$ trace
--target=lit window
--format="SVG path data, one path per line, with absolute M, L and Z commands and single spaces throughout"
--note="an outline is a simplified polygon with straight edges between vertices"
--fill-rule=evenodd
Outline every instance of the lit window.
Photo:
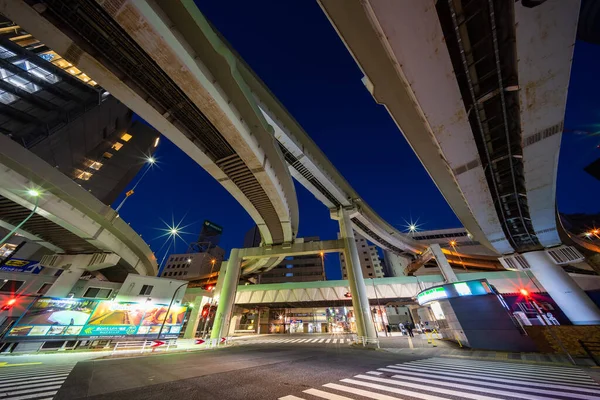
M 119 142 L 117 142 L 113 144 L 112 149 L 117 150 L 115 151 L 119 151 L 123 146 L 123 144 Z
M 155 139 L 154 146 L 155 147 L 157 147 L 159 143 L 160 139 L 160 137 L 158 137 Z
M 89 180 L 92 175 L 92 173 L 83 171 L 77 176 L 77 180 L 78 179 L 86 181 Z
M 121 140 L 126 141 L 124 142 L 128 142 L 132 137 L 133 136 L 127 133 L 125 133 L 121 136 Z
M 17 245 L 6 243 L 1 246 L 0 247 L 0 256 L 5 257 L 7 257 L 16 249 Z
M 102 157 L 106 159 L 109 159 L 114 155 L 108 152 L 105 152 Z
M 89 167 L 93 169 L 98 170 L 103 166 L 103 164 L 99 162 L 92 162 Z

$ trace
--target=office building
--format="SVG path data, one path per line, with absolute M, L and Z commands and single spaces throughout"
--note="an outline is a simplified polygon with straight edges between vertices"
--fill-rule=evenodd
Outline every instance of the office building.
M 136 175 L 158 143 L 159 133 L 141 121 L 133 121 L 133 112 L 112 96 L 81 70 L 8 19 L 0 15 L 0 131 L 23 146 L 88 190 L 107 205 L 112 204 L 127 185 Z
M 376 246 L 370 245 L 368 241 L 358 233 L 354 231 L 355 235 L 355 241 L 357 246 L 362 272 L 364 278 L 383 278 L 384 276 L 383 267 Z M 348 279 L 345 256 L 344 253 L 340 253 L 340 261 L 342 272 L 342 279 Z
M 246 248 L 259 247 L 261 242 L 261 236 L 260 231 L 257 225 L 256 225 L 252 228 L 245 234 L 243 247 Z
M 208 278 L 211 273 L 214 274 L 218 272 L 224 257 L 224 250 L 218 246 L 208 250 L 207 252 L 199 252 L 180 254 L 176 254 L 170 255 L 160 275 L 162 277 L 181 279 L 194 279 L 206 276 Z
M 325 280 L 324 261 L 319 254 L 313 254 L 311 255 L 286 257 L 279 265 L 269 271 L 265 272 L 258 276 L 258 283 L 262 284 L 271 283 L 296 282 L 317 281 Z M 319 237 L 308 237 L 304 238 L 297 238 L 296 242 L 307 242 L 320 241 Z

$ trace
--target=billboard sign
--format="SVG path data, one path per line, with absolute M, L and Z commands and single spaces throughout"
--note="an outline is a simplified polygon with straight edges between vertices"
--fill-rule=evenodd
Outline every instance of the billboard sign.
M 35 274 L 39 274 L 44 267 L 37 261 L 18 259 L 13 258 L 7 261 L 4 265 L 0 267 L 0 271 L 13 272 L 19 272 Z
M 187 308 L 180 306 L 174 306 L 167 312 L 168 306 L 160 304 L 119 302 L 89 299 L 47 298 L 41 298 L 34 302 L 31 306 L 8 333 L 6 338 L 27 338 L 46 339 L 65 336 L 82 338 L 87 337 L 123 337 L 131 335 L 147 336 L 158 335 L 160 328 L 164 324 L 161 336 L 168 338 L 178 334 L 181 330 Z

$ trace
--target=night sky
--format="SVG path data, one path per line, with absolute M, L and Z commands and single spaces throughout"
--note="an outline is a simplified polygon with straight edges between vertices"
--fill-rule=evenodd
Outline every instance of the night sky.
M 362 74 L 316 2 L 303 0 L 285 1 L 256 1 L 213 0 L 197 2 L 201 10 L 269 87 L 355 189 L 382 217 L 399 229 L 406 230 L 407 221 L 418 221 L 421 229 L 439 229 L 457 227 L 461 225 L 435 186 L 384 108 L 376 104 L 361 82 Z M 224 227 L 221 246 L 228 250 L 242 246 L 244 235 L 254 224 L 243 208 L 206 172 L 163 137 L 156 153 L 159 165 L 149 172 L 122 209 L 120 214 L 149 244 L 161 262 L 169 245 L 164 245 L 163 222 L 186 225 L 184 237 L 168 253 L 185 252 L 188 243 L 196 239 L 203 220 L 208 219 Z M 600 183 L 583 171 L 583 167 L 600 156 L 600 136 L 567 133 L 563 135 L 557 190 L 560 212 L 600 212 Z M 569 130 L 600 131 L 600 81 L 597 77 L 597 67 L 600 63 L 600 46 L 577 42 L 565 124 Z M 335 239 L 337 232 L 337 222 L 330 219 L 328 210 L 305 189 L 296 184 L 300 210 L 299 236 L 319 236 L 323 239 Z M 340 278 L 338 255 L 329 255 L 325 262 L 328 279 Z

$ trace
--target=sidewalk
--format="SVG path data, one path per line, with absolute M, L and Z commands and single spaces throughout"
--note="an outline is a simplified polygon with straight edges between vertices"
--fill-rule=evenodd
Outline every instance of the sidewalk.
M 380 337 L 380 345 L 381 349 L 388 352 L 407 355 L 412 354 L 427 357 L 443 357 L 495 361 L 507 361 L 521 363 L 545 365 L 556 365 L 573 366 L 571 360 L 565 354 L 525 353 L 494 351 L 490 351 L 462 348 L 456 342 L 434 338 L 434 340 L 428 342 L 427 338 L 423 335 L 415 335 L 416 337 L 412 339 L 406 336 L 384 337 Z M 576 365 L 580 366 L 595 367 L 593 361 L 587 358 L 574 358 Z

